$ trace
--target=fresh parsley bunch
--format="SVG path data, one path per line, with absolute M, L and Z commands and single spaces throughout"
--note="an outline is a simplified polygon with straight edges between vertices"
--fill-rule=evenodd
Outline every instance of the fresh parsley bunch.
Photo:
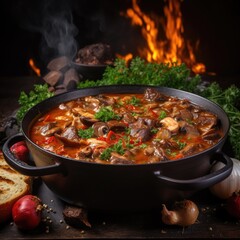
M 131 62 L 129 66 L 127 66 L 125 60 L 121 59 L 115 59 L 114 67 L 108 66 L 103 74 L 103 78 L 96 81 L 91 80 L 87 80 L 78 84 L 78 88 L 92 87 L 96 86 L 128 84 L 135 85 L 133 84 L 149 85 L 153 85 L 169 87 L 181 89 L 192 92 L 197 86 L 200 82 L 201 79 L 199 75 L 194 76 L 190 78 L 190 71 L 185 64 L 181 64 L 173 63 L 172 65 L 165 63 L 147 63 L 142 59 L 136 56 Z
M 201 94 L 203 97 L 207 98 L 212 101 L 219 105 L 227 114 L 229 118 L 230 124 L 229 136 L 229 140 L 235 154 L 236 158 L 240 159 L 240 146 L 239 142 L 240 136 L 240 89 L 234 85 L 232 85 L 226 89 L 223 90 L 219 85 L 218 83 L 214 82 L 205 88 Z
M 54 93 L 50 92 L 48 89 L 48 85 L 46 84 L 40 85 L 42 84 L 38 84 L 34 85 L 34 90 L 31 90 L 28 95 L 23 91 L 20 92 L 20 96 L 18 101 L 20 106 L 19 111 L 18 109 L 16 117 L 18 121 L 19 123 L 23 118 L 26 112 L 32 107 L 38 103 L 54 95 Z

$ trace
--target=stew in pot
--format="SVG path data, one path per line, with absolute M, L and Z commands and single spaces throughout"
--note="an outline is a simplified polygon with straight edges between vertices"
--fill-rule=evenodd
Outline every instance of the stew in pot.
M 220 121 L 216 115 L 209 111 L 192 103 L 187 99 L 180 99 L 176 97 L 165 95 L 152 88 L 147 88 L 143 94 L 101 94 L 94 96 L 81 97 L 77 99 L 61 104 L 40 117 L 34 122 L 30 130 L 30 136 L 31 140 L 44 149 L 65 157 L 83 161 L 110 164 L 141 164 L 175 160 L 196 154 L 209 148 L 216 144 L 221 138 L 223 134 Z

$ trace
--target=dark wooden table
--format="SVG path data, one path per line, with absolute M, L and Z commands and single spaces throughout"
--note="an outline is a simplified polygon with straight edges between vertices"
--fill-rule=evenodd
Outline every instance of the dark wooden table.
M 230 218 L 226 213 L 225 208 L 225 202 L 213 196 L 207 189 L 197 193 L 190 198 L 198 205 L 200 212 L 197 223 L 189 227 L 183 229 L 182 227 L 164 225 L 161 221 L 161 216 L 160 212 L 112 214 L 89 212 L 88 218 L 92 226 L 91 228 L 83 227 L 78 228 L 70 227 L 64 222 L 62 213 L 65 203 L 56 197 L 46 186 L 40 179 L 35 179 L 33 189 L 33 193 L 39 196 L 42 200 L 53 211 L 44 211 L 44 215 L 46 222 L 42 223 L 40 227 L 33 231 L 25 232 L 20 231 L 10 222 L 0 225 L 0 239 L 80 239 L 84 238 L 88 239 L 101 238 L 156 238 L 169 239 L 204 238 L 208 239 L 223 238 L 227 239 L 232 238 L 240 238 L 240 221 Z M 26 91 L 32 90 L 34 84 L 41 82 L 40 78 L 32 77 L 10 78 L 0 78 L 0 121 L 13 113 L 18 107 L 18 98 L 21 90 Z M 232 82 L 227 82 L 225 86 Z

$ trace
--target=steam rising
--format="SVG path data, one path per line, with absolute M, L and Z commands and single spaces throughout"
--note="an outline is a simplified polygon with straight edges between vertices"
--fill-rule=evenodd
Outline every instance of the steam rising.
M 61 13 L 57 15 L 53 16 L 48 16 L 45 20 L 44 18 L 43 27 L 43 31 L 42 33 L 46 42 L 47 46 L 51 49 L 53 49 L 56 55 L 62 56 L 62 55 L 70 57 L 71 59 L 76 55 L 77 49 L 78 48 L 77 43 L 74 37 L 78 34 L 78 30 L 74 24 L 73 25 L 73 21 L 71 13 L 67 13 Z
M 39 54 L 44 62 L 48 62 L 50 60 L 55 57 L 64 55 L 72 59 L 74 58 L 77 52 L 78 46 L 77 42 L 75 38 L 78 33 L 78 28 L 73 24 L 72 5 L 72 1 L 57 0 L 27 1 L 18 0 L 14 6 L 13 11 L 14 17 L 18 17 L 18 22 L 21 27 L 30 31 L 31 32 L 36 32 L 41 34 L 42 40 L 40 43 L 40 52 Z

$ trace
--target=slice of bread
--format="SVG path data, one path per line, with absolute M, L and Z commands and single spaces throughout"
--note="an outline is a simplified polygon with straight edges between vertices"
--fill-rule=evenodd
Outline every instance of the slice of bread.
M 3 155 L 1 151 L 0 152 L 0 224 L 7 221 L 11 219 L 12 213 L 12 208 L 14 204 L 18 199 L 27 194 L 30 194 L 32 190 L 32 177 L 23 175 L 10 167 L 5 160 Z

